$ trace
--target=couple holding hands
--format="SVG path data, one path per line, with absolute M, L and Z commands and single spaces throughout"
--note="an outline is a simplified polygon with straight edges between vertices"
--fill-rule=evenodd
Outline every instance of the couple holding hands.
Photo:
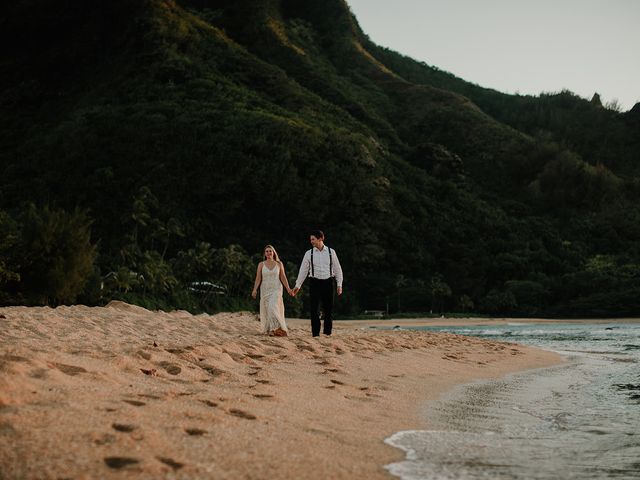
M 337 295 L 341 295 L 343 278 L 342 270 L 336 252 L 324 244 L 324 235 L 322 231 L 317 230 L 310 233 L 310 241 L 312 248 L 306 252 L 302 261 L 294 289 L 290 288 L 283 266 L 274 247 L 268 244 L 264 249 L 264 260 L 258 264 L 252 297 L 255 298 L 260 287 L 260 320 L 263 333 L 278 336 L 287 336 L 288 331 L 285 320 L 283 298 L 283 286 L 291 296 L 296 296 L 305 280 L 309 277 L 310 283 L 310 303 L 312 336 L 319 336 L 321 327 L 319 311 L 321 306 L 324 313 L 323 334 L 331 335 L 332 325 L 333 291 L 335 278 Z

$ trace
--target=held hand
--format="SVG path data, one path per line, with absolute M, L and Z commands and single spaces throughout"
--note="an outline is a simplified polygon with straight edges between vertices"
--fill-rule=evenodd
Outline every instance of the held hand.
M 337 293 L 339 296 L 342 295 L 343 290 L 341 286 L 339 287 L 337 287 Z
M 251 294 L 251 296 L 255 299 L 257 296 L 257 291 L 254 289 Z
M 301 288 L 295 287 L 292 291 L 292 296 L 295 297 L 299 291 L 300 289 Z

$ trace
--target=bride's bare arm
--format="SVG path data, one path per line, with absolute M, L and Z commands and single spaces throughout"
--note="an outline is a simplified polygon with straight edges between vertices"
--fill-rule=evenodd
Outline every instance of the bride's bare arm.
M 284 266 L 281 261 L 280 263 L 280 279 L 285 288 L 288 293 L 291 293 L 291 291 L 287 277 L 285 273 Z
M 257 294 L 257 290 L 261 282 L 262 278 L 261 271 L 262 273 L 262 263 L 261 261 L 258 265 L 253 289 L 252 294 L 251 294 L 253 298 L 256 298 Z

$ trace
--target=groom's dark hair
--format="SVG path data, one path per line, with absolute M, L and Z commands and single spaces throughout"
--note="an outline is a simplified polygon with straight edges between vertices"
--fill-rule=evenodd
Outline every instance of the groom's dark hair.
M 313 230 L 310 232 L 310 236 L 313 236 L 320 240 L 324 240 L 324 233 L 320 230 Z

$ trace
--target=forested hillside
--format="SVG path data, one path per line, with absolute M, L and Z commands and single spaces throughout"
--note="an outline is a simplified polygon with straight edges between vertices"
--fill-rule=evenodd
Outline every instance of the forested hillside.
M 450 311 L 513 315 L 577 316 L 636 315 L 640 306 L 640 105 L 625 113 L 566 92 L 533 96 L 506 95 L 468 82 L 374 44 L 361 30 L 344 0 L 174 0 L 117 0 L 95 4 L 71 0 L 19 0 L 0 8 L 0 279 L 1 303 L 52 304 L 79 302 L 94 304 L 117 298 L 152 307 L 203 310 L 247 308 L 256 264 L 265 243 L 275 244 L 292 278 L 307 246 L 309 229 L 324 229 L 328 245 L 338 250 L 345 274 L 345 293 L 337 306 L 343 315 L 388 308 L 391 312 Z M 287 300 L 288 315 L 299 314 L 304 308 L 305 297 Z

